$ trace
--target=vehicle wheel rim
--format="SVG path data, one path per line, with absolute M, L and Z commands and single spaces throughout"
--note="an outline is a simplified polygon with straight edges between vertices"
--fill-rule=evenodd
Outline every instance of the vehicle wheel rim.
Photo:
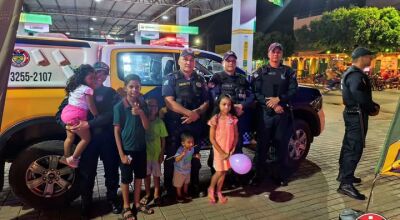
M 61 157 L 57 155 L 50 155 L 39 158 L 31 163 L 26 172 L 25 182 L 29 190 L 33 193 L 38 196 L 47 198 L 56 197 L 61 195 L 68 191 L 73 184 L 75 179 L 75 174 L 74 170 L 64 164 L 60 163 L 59 161 Z
M 296 132 L 296 134 L 291 136 L 289 143 L 289 154 L 291 159 L 293 160 L 297 160 L 301 159 L 305 152 L 308 140 L 307 141 L 307 136 L 306 132 L 302 129 L 297 129 Z

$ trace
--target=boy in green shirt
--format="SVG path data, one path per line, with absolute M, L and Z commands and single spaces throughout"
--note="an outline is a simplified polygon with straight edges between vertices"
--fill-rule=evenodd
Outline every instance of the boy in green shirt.
M 147 111 L 146 103 L 140 93 L 141 85 L 140 77 L 134 74 L 126 76 L 124 80 L 126 95 L 121 101 L 114 106 L 114 133 L 119 154 L 121 161 L 120 167 L 121 173 L 121 188 L 123 200 L 123 209 L 122 213 L 123 219 L 128 220 L 136 219 L 134 214 L 130 207 L 129 194 L 129 185 L 133 180 L 133 172 L 135 176 L 134 187 L 134 207 L 135 211 L 141 211 L 147 214 L 152 214 L 154 210 L 140 204 L 140 194 L 142 181 L 146 176 L 146 153 L 145 132 L 149 127 L 149 121 L 146 115 Z
M 147 176 L 145 180 L 145 185 L 146 195 L 141 199 L 141 204 L 148 204 L 150 196 L 150 191 L 151 175 L 153 176 L 154 186 L 154 205 L 160 205 L 160 187 L 161 165 L 164 159 L 165 139 L 168 134 L 164 122 L 158 117 L 159 113 L 159 109 L 157 100 L 155 98 L 151 98 L 146 101 L 149 111 L 149 117 L 150 125 L 148 130 L 146 130 L 146 140 L 147 162 Z

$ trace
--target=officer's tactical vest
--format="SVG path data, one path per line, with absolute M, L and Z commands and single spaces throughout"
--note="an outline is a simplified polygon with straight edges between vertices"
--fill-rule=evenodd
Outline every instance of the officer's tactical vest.
M 183 74 L 180 71 L 172 73 L 174 75 L 175 79 L 175 95 L 176 93 L 175 101 L 182 105 L 184 107 L 190 110 L 193 110 L 199 107 L 203 102 L 202 98 L 203 90 L 204 80 L 194 72 L 192 74 L 193 79 L 189 81 L 185 79 Z
M 236 104 L 246 99 L 246 78 L 236 73 L 233 77 L 229 76 L 228 74 L 224 72 L 219 72 L 221 73 L 216 73 L 219 79 L 220 79 L 221 87 L 220 85 L 221 92 L 220 90 L 220 95 L 225 94 L 229 94 L 232 98 L 234 103 Z
M 263 66 L 262 68 L 258 69 L 256 73 L 257 75 L 255 79 L 255 86 L 258 91 L 262 91 L 260 93 L 266 97 L 277 97 L 287 92 L 289 85 L 290 69 L 286 66 L 282 65 L 278 68 L 272 68 L 268 66 Z
M 349 88 L 347 84 L 346 85 L 346 80 L 349 74 L 361 74 L 361 76 L 366 84 L 366 88 L 364 89 L 371 89 L 370 82 L 367 76 L 357 68 L 356 68 L 352 66 L 351 67 L 347 69 L 345 73 L 343 74 L 341 82 L 342 96 L 343 100 L 343 104 L 349 107 L 357 107 L 359 103 L 356 102 L 353 98 Z

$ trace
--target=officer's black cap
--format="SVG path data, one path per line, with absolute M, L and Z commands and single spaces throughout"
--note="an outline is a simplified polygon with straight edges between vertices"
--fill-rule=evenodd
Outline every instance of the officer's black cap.
M 373 55 L 376 53 L 369 50 L 364 47 L 357 47 L 352 53 L 351 55 L 352 59 L 356 59 L 363 56 L 369 55 Z
M 273 51 L 274 49 L 278 48 L 282 51 L 283 51 L 283 47 L 280 43 L 274 42 L 276 43 L 273 43 L 269 46 L 268 51 L 269 52 Z
M 237 54 L 236 56 L 235 52 L 231 51 L 228 51 L 224 54 L 223 59 L 224 60 L 226 60 L 230 57 L 235 57 L 233 58 L 237 59 Z
M 193 50 L 189 48 L 185 48 L 184 51 L 183 49 L 180 55 L 181 57 L 190 56 L 195 57 L 194 51 Z

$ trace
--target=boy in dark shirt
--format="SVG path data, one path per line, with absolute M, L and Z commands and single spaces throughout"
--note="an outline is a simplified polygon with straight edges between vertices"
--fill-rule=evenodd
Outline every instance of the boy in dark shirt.
M 121 170 L 121 188 L 123 199 L 123 212 L 122 210 L 123 219 L 135 219 L 134 214 L 130 208 L 129 195 L 129 183 L 131 183 L 133 179 L 132 171 L 135 175 L 134 186 L 134 207 L 137 211 L 141 211 L 147 214 L 153 214 L 153 210 L 144 205 L 140 205 L 140 193 L 142 181 L 146 176 L 146 170 L 147 166 L 146 161 L 146 153 L 145 130 L 149 128 L 149 121 L 147 117 L 147 108 L 143 98 L 140 93 L 141 85 L 140 77 L 134 74 L 132 74 L 125 77 L 124 81 L 126 94 L 125 98 L 114 106 L 114 132 L 117 146 L 121 162 L 120 168 Z

